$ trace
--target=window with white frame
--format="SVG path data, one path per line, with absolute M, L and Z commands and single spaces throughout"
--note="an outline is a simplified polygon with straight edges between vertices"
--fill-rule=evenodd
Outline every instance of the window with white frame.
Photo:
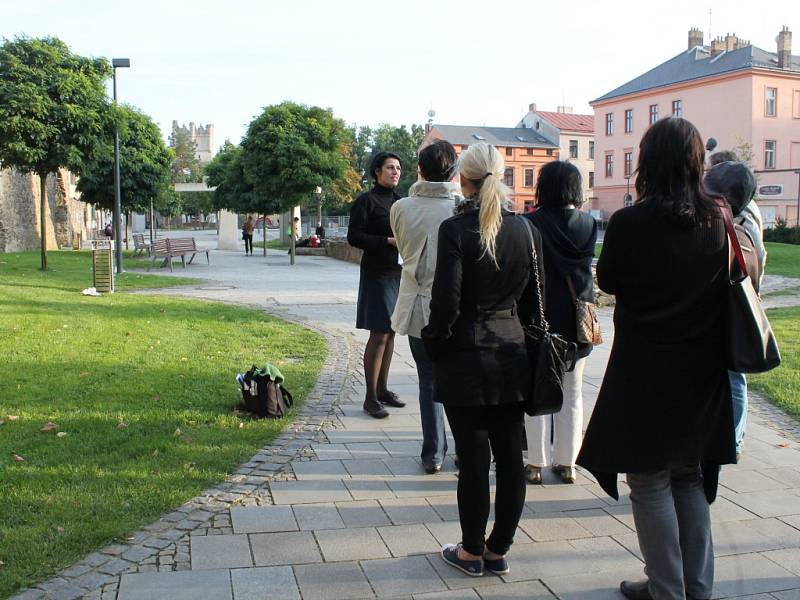
M 764 169 L 776 169 L 776 140 L 765 140 L 764 151 Z
M 570 140 L 569 143 L 569 156 L 574 159 L 578 158 L 578 140 Z
M 609 153 L 605 155 L 605 178 L 609 178 L 613 177 L 614 157 L 613 153 Z
M 524 171 L 524 187 L 534 187 L 534 168 L 526 168 Z
M 507 167 L 504 172 L 504 184 L 512 189 L 514 186 L 514 171 L 513 167 Z
M 672 103 L 672 115 L 678 117 L 683 117 L 682 108 L 682 100 L 673 100 Z
M 626 178 L 630 177 L 632 173 L 633 155 L 633 151 L 626 151 L 624 154 L 624 175 Z
M 625 112 L 625 133 L 631 133 L 633 130 L 633 109 L 626 109 Z
M 606 113 L 606 135 L 608 136 L 613 135 L 614 131 L 614 113 Z
M 770 117 L 777 117 L 777 88 L 767 87 L 765 90 L 765 116 Z
M 595 142 L 593 141 L 589 141 L 589 159 L 594 159 L 595 153 Z
M 658 120 L 659 110 L 658 104 L 654 104 L 649 106 L 649 121 L 651 125 L 655 123 Z

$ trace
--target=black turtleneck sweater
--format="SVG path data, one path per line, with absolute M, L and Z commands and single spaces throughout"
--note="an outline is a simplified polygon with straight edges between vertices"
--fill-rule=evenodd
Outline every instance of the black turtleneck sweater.
M 395 273 L 399 276 L 401 268 L 398 262 L 398 253 L 396 247 L 389 244 L 387 239 L 394 236 L 390 224 L 390 208 L 399 197 L 392 189 L 377 185 L 373 189 L 360 195 L 355 201 L 351 209 L 347 238 L 350 245 L 363 250 L 361 265 L 361 273 L 378 274 L 390 274 Z

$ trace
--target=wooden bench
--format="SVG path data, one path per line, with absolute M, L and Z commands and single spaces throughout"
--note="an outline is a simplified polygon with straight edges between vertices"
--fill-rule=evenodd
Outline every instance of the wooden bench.
M 191 259 L 187 263 L 191 264 L 196 254 L 204 252 L 210 265 L 210 255 L 209 250 L 198 249 L 194 238 L 166 238 L 168 239 L 156 240 L 153 249 L 153 260 L 148 269 L 149 270 L 158 259 L 162 259 L 162 267 L 168 264 L 173 271 L 172 258 L 180 257 L 184 268 L 186 268 L 186 256 L 191 255 Z
M 140 233 L 133 234 L 134 250 L 134 257 L 145 253 L 145 251 L 149 257 L 151 254 L 151 245 L 149 242 L 145 241 L 144 234 Z

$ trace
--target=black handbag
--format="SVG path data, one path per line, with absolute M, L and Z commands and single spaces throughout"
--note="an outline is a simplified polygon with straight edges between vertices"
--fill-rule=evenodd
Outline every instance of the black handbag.
M 524 325 L 525 342 L 531 371 L 531 389 L 526 399 L 524 409 L 528 415 L 533 416 L 557 413 L 561 410 L 563 403 L 563 374 L 574 369 L 576 361 L 577 346 L 556 333 L 551 333 L 545 316 L 535 244 L 528 220 L 521 216 L 524 222 L 531 243 L 532 271 L 538 305 L 539 325 Z
M 725 361 L 727 369 L 740 373 L 759 373 L 768 371 L 780 365 L 781 361 L 778 345 L 758 295 L 748 274 L 743 253 L 730 216 L 726 206 L 720 206 L 729 242 L 729 258 L 731 249 L 735 255 L 736 264 L 729 259 L 728 293 L 724 327 L 726 336 Z

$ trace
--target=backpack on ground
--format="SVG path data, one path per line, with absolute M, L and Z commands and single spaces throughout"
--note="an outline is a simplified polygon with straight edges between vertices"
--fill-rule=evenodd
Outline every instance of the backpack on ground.
M 254 365 L 250 370 L 237 376 L 237 380 L 240 386 L 245 408 L 260 417 L 280 418 L 286 415 L 293 403 L 292 394 L 282 386 L 284 378 L 279 369 L 268 363 L 263 368 L 259 368 Z

